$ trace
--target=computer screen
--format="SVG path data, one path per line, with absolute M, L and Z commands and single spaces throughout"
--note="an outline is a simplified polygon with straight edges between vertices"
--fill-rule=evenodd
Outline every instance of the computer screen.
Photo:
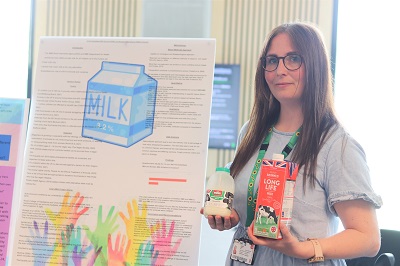
M 238 132 L 239 97 L 240 91 L 240 65 L 236 64 L 216 64 L 215 66 L 213 87 L 212 104 L 210 122 L 209 144 L 209 148 L 222 149 L 236 149 L 236 144 Z

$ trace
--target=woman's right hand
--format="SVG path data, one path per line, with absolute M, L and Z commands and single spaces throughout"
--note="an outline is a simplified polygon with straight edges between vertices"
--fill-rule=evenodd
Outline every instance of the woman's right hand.
M 234 227 L 238 224 L 239 220 L 239 218 L 238 213 L 234 210 L 236 209 L 232 209 L 230 216 L 223 217 L 216 215 L 209 215 L 206 217 L 211 228 L 214 229 L 221 231 L 228 230 Z M 204 209 L 202 208 L 201 207 L 200 212 L 203 216 L 204 214 Z

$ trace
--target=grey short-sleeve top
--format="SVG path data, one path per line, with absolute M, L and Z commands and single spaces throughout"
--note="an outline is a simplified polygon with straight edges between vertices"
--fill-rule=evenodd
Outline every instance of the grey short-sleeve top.
M 330 136 L 321 148 L 317 160 L 317 181 L 314 188 L 307 182 L 303 188 L 303 168 L 299 171 L 296 184 L 291 226 L 289 231 L 301 241 L 305 241 L 308 238 L 324 238 L 337 233 L 340 221 L 333 207 L 335 203 L 348 200 L 361 199 L 369 202 L 379 209 L 382 204 L 382 199 L 374 191 L 371 185 L 370 176 L 365 154 L 362 148 L 342 127 L 338 127 Z M 247 190 L 249 178 L 258 154 L 257 151 L 235 179 L 235 189 L 234 208 L 238 212 L 240 219 L 234 238 L 244 237 L 246 231 L 245 224 L 247 216 Z M 306 260 L 292 258 L 281 253 L 263 246 L 257 246 L 253 265 L 272 265 L 276 266 L 309 265 Z M 281 132 L 273 128 L 273 133 L 265 158 L 272 158 L 273 153 L 280 153 L 289 141 L 293 133 Z M 346 265 L 344 260 L 327 260 L 322 263 L 315 263 L 315 265 Z M 226 260 L 226 265 L 246 265 L 230 259 L 232 244 Z M 248 127 L 246 122 L 239 135 L 238 143 L 240 143 Z M 255 189 L 258 188 L 259 174 L 255 183 Z M 286 159 L 290 160 L 290 154 Z

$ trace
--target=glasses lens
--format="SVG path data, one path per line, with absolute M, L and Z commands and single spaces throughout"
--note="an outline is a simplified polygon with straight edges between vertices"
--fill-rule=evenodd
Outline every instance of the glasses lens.
M 264 69 L 267 71 L 274 71 L 277 67 L 279 63 L 279 59 L 275 56 L 266 56 L 265 59 Z
M 302 59 L 301 59 L 300 55 L 292 54 L 293 55 L 288 55 L 285 57 L 284 58 L 284 64 L 288 70 L 295 70 L 299 69 L 302 63 Z

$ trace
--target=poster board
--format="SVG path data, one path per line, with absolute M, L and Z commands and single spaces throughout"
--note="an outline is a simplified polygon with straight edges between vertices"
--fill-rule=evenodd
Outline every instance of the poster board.
M 126 261 L 130 265 L 196 265 L 198 260 L 201 220 L 199 210 L 202 205 L 205 177 L 215 52 L 215 39 L 56 37 L 41 38 L 33 93 L 24 170 L 24 184 L 13 249 L 11 265 L 57 264 L 64 263 L 71 265 L 123 265 Z
M 22 168 L 23 159 L 26 137 L 26 133 L 28 121 L 29 105 L 30 99 L 22 99 L 0 98 L 0 266 L 6 265 L 7 261 L 7 254 L 9 251 L 9 247 L 12 243 L 13 237 L 12 233 L 14 226 L 15 217 L 18 205 L 18 200 L 20 196 L 20 192 Z

